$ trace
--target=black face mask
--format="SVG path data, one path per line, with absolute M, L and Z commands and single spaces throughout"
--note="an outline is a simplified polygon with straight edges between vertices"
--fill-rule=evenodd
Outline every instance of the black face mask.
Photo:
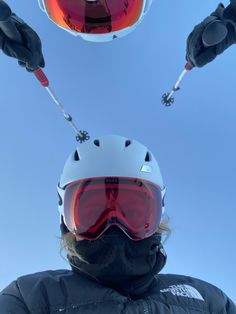
M 99 239 L 92 241 L 84 240 L 76 242 L 76 250 L 81 257 L 81 259 L 74 257 L 70 257 L 69 260 L 74 271 L 80 271 L 88 275 L 99 282 L 118 291 L 123 294 L 133 296 L 134 298 L 140 294 L 144 293 L 151 284 L 154 279 L 154 276 L 164 267 L 166 260 L 166 254 L 160 242 L 160 236 L 156 234 L 146 239 L 138 241 L 134 241 L 129 238 L 117 227 L 110 227 Z

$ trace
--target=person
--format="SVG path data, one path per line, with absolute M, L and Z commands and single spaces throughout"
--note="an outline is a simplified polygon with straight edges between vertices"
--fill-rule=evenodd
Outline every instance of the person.
M 79 36 L 85 40 L 93 42 L 105 42 L 122 37 L 132 32 L 142 20 L 151 6 L 152 0 L 119 0 L 119 1 L 105 0 L 38 0 L 40 8 L 57 25 L 71 34 Z M 19 64 L 24 67 L 30 72 L 35 70 L 39 67 L 44 67 L 45 63 L 42 50 L 42 43 L 37 33 L 26 23 L 19 17 L 13 13 L 9 20 L 16 26 L 14 31 L 19 32 L 22 39 L 22 43 L 15 42 L 8 38 L 4 32 L 0 29 L 0 49 L 7 55 L 17 59 Z M 1 6 L 8 6 L 6 2 L 0 0 Z
M 230 0 L 230 4 L 225 8 L 223 4 L 221 3 L 218 5 L 216 10 L 209 16 L 204 19 L 201 23 L 197 24 L 187 38 L 186 59 L 193 67 L 202 67 L 211 62 L 219 55 L 221 54 L 232 45 L 236 43 L 236 0 Z
M 15 313 L 19 314 L 72 313 L 90 314 L 103 313 L 138 313 L 166 313 L 178 314 L 185 313 L 203 313 L 236 314 L 236 306 L 220 289 L 204 281 L 187 276 L 168 274 L 159 274 L 166 262 L 166 254 L 163 247 L 163 235 L 170 230 L 165 220 L 164 207 L 165 188 L 159 166 L 152 152 L 142 144 L 134 140 L 116 135 L 108 135 L 95 139 L 91 139 L 72 152 L 66 162 L 58 186 L 59 203 L 58 207 L 61 219 L 61 229 L 63 246 L 67 252 L 67 257 L 72 270 L 62 270 L 46 271 L 21 277 L 13 282 L 0 293 L 0 302 L 1 314 Z

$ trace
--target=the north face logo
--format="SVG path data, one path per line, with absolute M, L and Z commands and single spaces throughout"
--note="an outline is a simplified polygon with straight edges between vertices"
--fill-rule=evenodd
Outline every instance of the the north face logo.
M 174 296 L 178 296 L 190 298 L 197 299 L 203 301 L 205 301 L 204 300 L 200 293 L 194 288 L 188 285 L 182 284 L 178 285 L 173 285 L 166 289 L 160 290 L 160 292 L 164 293 L 169 292 L 173 294 Z

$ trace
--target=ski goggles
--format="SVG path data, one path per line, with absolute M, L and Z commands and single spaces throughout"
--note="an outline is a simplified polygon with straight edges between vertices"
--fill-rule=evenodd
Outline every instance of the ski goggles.
M 90 34 L 105 34 L 111 32 L 115 32 L 131 26 L 137 23 L 148 8 L 151 0 L 38 0 L 40 6 L 43 11 L 47 13 L 48 17 L 59 26 L 75 35 L 80 35 L 81 33 Z
M 162 212 L 162 191 L 158 186 L 148 181 L 133 178 L 115 177 L 105 177 L 101 178 L 94 178 L 77 181 L 66 186 L 64 194 L 64 217 L 65 223 L 69 231 L 81 237 L 81 239 L 94 240 L 98 239 L 110 226 L 115 225 L 119 227 L 127 236 L 133 240 L 140 240 L 148 237 L 154 234 L 157 230 L 161 220 Z

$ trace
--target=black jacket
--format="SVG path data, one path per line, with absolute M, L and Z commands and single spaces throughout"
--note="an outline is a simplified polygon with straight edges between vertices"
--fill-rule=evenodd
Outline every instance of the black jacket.
M 73 272 L 68 270 L 58 270 L 54 271 L 47 271 L 21 277 L 12 283 L 0 293 L 0 314 L 54 314 L 58 313 L 73 314 L 146 314 L 205 314 L 209 313 L 214 314 L 236 314 L 236 306 L 221 290 L 210 284 L 200 280 L 190 277 L 178 275 L 169 275 L 158 274 L 152 284 L 147 291 L 135 300 L 123 295 L 112 289 L 104 286 L 82 274 Z

